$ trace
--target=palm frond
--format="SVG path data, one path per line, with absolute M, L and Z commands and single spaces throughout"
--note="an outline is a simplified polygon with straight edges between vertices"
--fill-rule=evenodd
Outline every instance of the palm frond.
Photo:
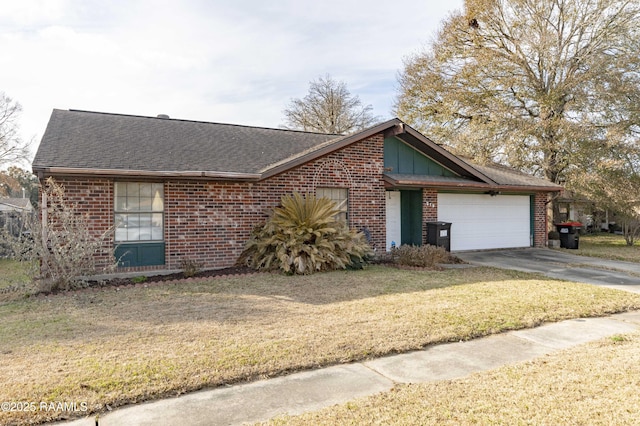
M 371 255 L 371 250 L 363 235 L 347 228 L 343 223 L 335 221 L 339 210 L 334 202 L 326 198 L 317 198 L 311 194 L 304 195 L 294 192 L 293 194 L 282 196 L 281 206 L 276 208 L 266 223 L 254 228 L 251 237 L 237 263 L 264 270 L 279 270 L 289 274 L 309 274 L 322 271 L 358 266 L 364 264 Z

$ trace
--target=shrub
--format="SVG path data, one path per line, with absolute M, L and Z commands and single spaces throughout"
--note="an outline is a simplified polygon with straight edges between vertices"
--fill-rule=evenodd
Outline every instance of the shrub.
M 316 272 L 353 267 L 360 267 L 371 257 L 371 250 L 363 234 L 349 229 L 342 222 L 335 220 L 339 212 L 334 202 L 326 198 L 318 198 L 310 194 L 303 196 L 298 193 L 282 197 L 280 207 L 275 208 L 271 216 L 265 223 L 254 228 L 251 237 L 237 263 L 263 270 L 280 270 L 289 274 L 311 274 Z
M 183 271 L 184 276 L 188 278 L 193 277 L 201 271 L 203 264 L 202 262 L 198 262 L 189 258 L 182 258 L 180 262 L 181 264 L 181 268 Z
M 430 245 L 414 246 L 416 245 L 400 245 L 402 246 L 392 248 L 391 253 L 392 262 L 401 265 L 417 267 L 434 268 L 436 264 L 457 263 L 460 261 L 448 252 L 442 247 Z
M 32 265 L 30 272 L 31 277 L 39 282 L 39 291 L 68 290 L 85 285 L 83 276 L 110 271 L 116 268 L 117 262 L 108 248 L 112 233 L 112 229 L 98 236 L 91 232 L 88 219 L 64 198 L 64 187 L 51 178 L 48 178 L 42 190 L 47 200 L 46 221 L 34 220 L 28 224 L 28 237 L 15 239 L 12 243 L 14 258 Z M 96 266 L 96 256 L 111 257 L 113 261 L 99 272 Z
M 551 240 L 560 240 L 560 235 L 558 231 L 550 231 L 548 234 L 548 239 Z

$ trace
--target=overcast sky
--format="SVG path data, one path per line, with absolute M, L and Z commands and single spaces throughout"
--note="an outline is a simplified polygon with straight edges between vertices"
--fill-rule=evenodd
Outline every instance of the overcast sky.
M 23 106 L 20 127 L 23 139 L 36 138 L 31 148 L 34 154 L 53 108 L 74 109 L 152 116 L 162 113 L 176 118 L 279 128 L 283 123 L 283 110 L 291 99 L 305 97 L 310 81 L 328 73 L 335 79 L 344 81 L 352 94 L 358 95 L 364 104 L 371 104 L 375 115 L 390 119 L 397 88 L 397 76 L 403 65 L 403 58 L 420 51 L 433 37 L 441 22 L 452 10 L 462 7 L 463 0 L 268 0 L 3 0 L 0 9 L 0 89 Z

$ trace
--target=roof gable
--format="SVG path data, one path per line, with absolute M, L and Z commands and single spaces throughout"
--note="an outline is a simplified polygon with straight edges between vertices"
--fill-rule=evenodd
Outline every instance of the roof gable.
M 398 171 L 385 171 L 385 179 L 391 186 L 427 186 L 446 189 L 463 188 L 475 190 L 544 191 L 561 191 L 563 187 L 543 179 L 529 175 L 508 167 L 496 164 L 486 165 L 478 165 L 469 160 L 454 155 L 414 129 L 398 120 L 400 122 L 385 132 L 385 138 L 395 137 L 401 140 L 416 150 L 434 161 L 453 174 L 445 173 L 433 175 L 427 174 L 421 175 L 414 172 L 409 174 Z
M 388 137 L 384 139 L 384 161 L 385 173 L 405 174 L 412 175 L 443 176 L 453 177 L 457 175 L 421 152 L 412 147 L 395 137 Z

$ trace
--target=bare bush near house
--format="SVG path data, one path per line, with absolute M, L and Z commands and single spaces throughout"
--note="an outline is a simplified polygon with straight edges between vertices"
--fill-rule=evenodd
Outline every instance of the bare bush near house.
M 31 265 L 30 275 L 38 284 L 38 291 L 69 290 L 83 285 L 85 276 L 92 275 L 99 272 L 108 272 L 116 267 L 117 263 L 109 249 L 109 241 L 112 234 L 112 229 L 100 235 L 96 235 L 90 231 L 89 221 L 86 214 L 79 212 L 76 206 L 66 201 L 64 187 L 53 179 L 48 178 L 42 190 L 47 202 L 46 220 L 33 220 L 29 225 L 30 235 L 20 237 L 12 242 L 14 257 Z M 107 266 L 98 270 L 96 262 L 96 256 L 110 259 Z
M 459 263 L 459 259 L 452 255 L 443 248 L 432 245 L 414 246 L 416 245 L 402 245 L 392 249 L 391 254 L 392 262 L 401 265 L 416 267 L 435 268 L 437 264 Z
M 182 269 L 184 276 L 188 278 L 197 275 L 201 271 L 203 266 L 203 262 L 199 262 L 194 260 L 190 258 L 181 258 L 180 264 L 180 268 Z

